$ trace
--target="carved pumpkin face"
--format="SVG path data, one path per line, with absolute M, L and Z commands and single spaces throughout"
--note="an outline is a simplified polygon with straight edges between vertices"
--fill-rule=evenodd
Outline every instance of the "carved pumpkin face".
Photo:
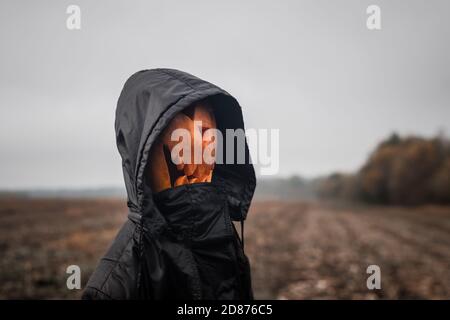
M 147 172 L 153 192 L 157 192 L 177 186 L 187 184 L 206 182 L 211 182 L 215 159 L 216 136 L 214 130 L 207 129 L 216 129 L 216 122 L 212 108 L 206 101 L 201 101 L 184 110 L 175 116 L 151 148 Z M 183 135 L 177 140 L 178 135 L 173 136 L 174 131 L 178 129 L 184 129 L 182 133 L 190 133 L 187 135 Z M 203 155 L 207 155 L 205 151 L 212 151 L 208 153 L 208 159 Z

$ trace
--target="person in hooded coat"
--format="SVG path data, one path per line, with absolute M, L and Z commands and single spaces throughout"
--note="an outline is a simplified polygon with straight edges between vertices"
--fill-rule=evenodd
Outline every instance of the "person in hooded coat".
M 126 81 L 118 101 L 115 125 L 117 146 L 121 156 L 123 172 L 127 193 L 128 217 L 109 249 L 90 278 L 82 295 L 83 299 L 253 299 L 249 261 L 244 252 L 243 239 L 243 223 L 246 218 L 256 184 L 254 169 L 251 163 L 247 144 L 245 140 L 245 163 L 236 160 L 238 150 L 231 155 L 232 163 L 216 163 L 210 182 L 178 185 L 155 193 L 147 173 L 152 147 L 176 115 L 200 101 L 207 101 L 212 108 L 217 127 L 223 134 L 223 146 L 228 144 L 225 129 L 245 129 L 241 108 L 236 99 L 220 88 L 187 73 L 171 69 L 153 69 L 137 72 Z M 233 221 L 241 222 L 241 239 L 236 231 Z M 217 150 L 225 160 L 227 149 L 218 145 Z

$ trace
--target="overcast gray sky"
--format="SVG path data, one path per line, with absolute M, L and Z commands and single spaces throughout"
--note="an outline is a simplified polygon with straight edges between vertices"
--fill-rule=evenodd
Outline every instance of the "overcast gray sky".
M 113 125 L 116 102 L 124 81 L 133 73 L 142 69 L 165 67 L 180 69 L 219 85 L 237 97 L 243 107 L 247 128 L 281 128 L 280 175 L 298 174 L 310 177 L 337 171 L 351 171 L 359 168 L 377 143 L 395 130 L 402 134 L 434 135 L 441 129 L 450 135 L 450 1 L 316 1 L 82 1 L 21 1 L 3 0 L 0 5 L 0 188 L 121 186 L 123 182 L 120 160 L 116 147 Z M 382 31 L 369 31 L 366 27 L 366 8 L 370 3 L 381 6 Z M 75 3 L 81 7 L 81 30 L 69 31 L 66 27 L 66 7 Z

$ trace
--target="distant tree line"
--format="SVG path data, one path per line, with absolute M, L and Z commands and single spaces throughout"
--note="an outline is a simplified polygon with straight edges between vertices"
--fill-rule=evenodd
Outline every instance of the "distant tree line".
M 365 165 L 356 174 L 334 174 L 322 179 L 317 182 L 317 191 L 320 196 L 326 198 L 334 198 L 352 200 L 358 200 L 371 203 L 401 205 L 415 205 L 429 203 L 435 203 L 450 204 L 450 141 L 442 136 L 429 139 L 414 136 L 402 137 L 394 133 L 387 139 L 381 142 L 369 157 Z

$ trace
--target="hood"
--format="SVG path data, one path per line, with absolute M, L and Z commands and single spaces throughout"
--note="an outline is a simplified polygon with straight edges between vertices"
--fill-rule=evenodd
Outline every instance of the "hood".
M 226 141 L 225 129 L 244 129 L 242 110 L 236 99 L 220 88 L 185 72 L 171 69 L 154 69 L 137 72 L 127 80 L 121 93 L 117 105 L 115 126 L 117 146 L 122 159 L 123 172 L 128 198 L 127 202 L 132 219 L 145 220 L 148 228 L 155 231 L 165 226 L 166 222 L 164 216 L 155 205 L 152 191 L 144 173 L 148 164 L 149 152 L 156 139 L 177 113 L 200 100 L 208 98 L 213 107 L 217 123 L 217 127 L 223 134 Z M 232 216 L 233 220 L 245 220 L 256 184 L 255 174 L 248 150 L 247 142 L 245 142 L 246 164 L 216 164 L 212 181 L 226 196 L 231 207 Z M 225 140 L 222 145 L 227 145 Z

